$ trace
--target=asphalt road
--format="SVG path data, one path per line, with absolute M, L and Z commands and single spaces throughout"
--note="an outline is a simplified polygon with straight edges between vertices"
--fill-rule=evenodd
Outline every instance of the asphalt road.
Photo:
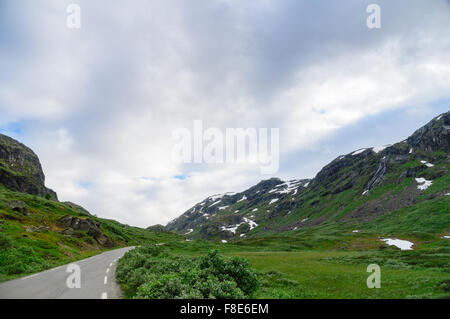
M 119 286 L 115 281 L 115 271 L 118 259 L 135 247 L 128 247 L 107 252 L 79 261 L 25 277 L 5 282 L 0 285 L 0 299 L 112 299 L 121 297 L 121 291 Z

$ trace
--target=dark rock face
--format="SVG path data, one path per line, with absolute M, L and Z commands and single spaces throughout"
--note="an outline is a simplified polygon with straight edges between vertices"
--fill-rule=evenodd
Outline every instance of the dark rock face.
M 425 151 L 430 152 L 450 148 L 450 111 L 441 115 L 413 133 L 407 140 L 408 145 L 412 147 L 419 148 Z
M 58 198 L 55 192 L 45 187 L 45 178 L 39 159 L 33 151 L 24 145 L 7 136 L 0 134 L 0 183 L 9 189 L 14 191 L 56 199 Z
M 81 219 L 76 217 L 70 216 L 63 216 L 58 222 L 58 226 L 66 228 L 62 233 L 69 236 L 76 236 L 75 231 L 81 231 L 94 238 L 104 247 L 113 247 L 114 243 L 106 236 L 102 232 L 99 227 L 100 225 L 91 219 L 87 218 L 88 219 Z

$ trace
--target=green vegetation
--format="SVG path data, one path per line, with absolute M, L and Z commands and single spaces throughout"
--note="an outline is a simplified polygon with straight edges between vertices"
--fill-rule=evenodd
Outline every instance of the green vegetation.
M 0 185 L 0 281 L 30 274 L 88 257 L 102 252 L 108 249 L 138 245 L 144 243 L 162 243 L 170 241 L 181 241 L 181 237 L 173 234 L 156 232 L 121 224 L 115 221 L 98 218 L 78 209 L 70 207 L 66 204 L 31 195 L 10 191 Z M 101 231 L 114 242 L 114 247 L 106 248 L 99 244 L 95 239 L 84 232 L 77 231 L 71 236 L 63 233 L 64 228 L 58 227 L 58 220 L 67 215 L 76 216 L 82 219 L 89 218 L 100 224 Z M 26 212 L 17 211 L 10 208 L 9 203 L 18 201 L 23 202 L 26 208 Z
M 245 259 L 234 257 L 226 260 L 215 251 L 211 251 L 200 257 L 194 257 L 170 254 L 160 246 L 146 245 L 129 252 L 120 260 L 117 272 L 117 281 L 122 284 L 127 295 L 131 297 L 158 299 L 193 298 L 218 298 L 223 299 L 252 297 L 258 287 L 259 283 L 256 274 L 248 267 L 248 263 Z

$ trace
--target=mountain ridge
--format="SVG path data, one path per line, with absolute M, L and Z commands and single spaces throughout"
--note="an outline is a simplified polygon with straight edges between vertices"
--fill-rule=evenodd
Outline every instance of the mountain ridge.
M 450 111 L 437 116 L 406 139 L 400 142 L 382 147 L 363 148 L 337 157 L 319 171 L 314 178 L 286 181 L 276 178 L 264 180 L 242 192 L 211 196 L 193 206 L 177 218 L 168 223 L 165 229 L 183 234 L 188 238 L 196 238 L 222 240 L 235 240 L 250 236 L 259 236 L 296 230 L 300 228 L 309 228 L 325 223 L 335 222 L 339 223 L 368 222 L 384 214 L 414 205 L 425 199 L 420 198 L 432 184 L 435 179 L 444 179 L 442 189 L 437 192 L 433 192 L 431 196 L 441 196 L 449 191 L 448 178 L 450 139 Z M 388 189 L 381 194 L 377 194 L 383 187 Z M 342 202 L 337 203 L 339 197 L 342 197 Z

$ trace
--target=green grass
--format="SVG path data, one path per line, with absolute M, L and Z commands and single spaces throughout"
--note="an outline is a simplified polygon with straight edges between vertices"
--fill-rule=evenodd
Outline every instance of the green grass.
M 314 251 L 304 251 L 300 252 L 250 252 L 232 253 L 234 255 L 248 259 L 251 266 L 265 276 L 273 270 L 290 281 L 269 280 L 267 284 L 258 291 L 257 298 L 390 298 L 440 298 L 449 297 L 448 284 L 450 277 L 448 273 L 431 268 L 414 269 L 398 268 L 393 266 L 380 264 L 381 270 L 381 288 L 369 289 L 366 284 L 367 277 L 371 274 L 366 272 L 369 260 L 361 264 L 341 263 L 332 262 L 332 258 L 355 256 L 358 252 Z
M 82 232 L 78 232 L 79 237 L 69 237 L 61 234 L 62 228 L 58 227 L 57 223 L 60 218 L 67 215 L 76 216 L 80 218 L 89 218 L 100 223 L 100 228 L 104 234 L 114 241 L 114 245 L 111 249 L 122 247 L 139 245 L 143 243 L 159 243 L 184 240 L 180 236 L 173 234 L 156 232 L 121 224 L 115 221 L 103 219 L 89 215 L 82 211 L 72 208 L 65 204 L 35 196 L 10 191 L 0 186 L 0 238 L 0 281 L 16 278 L 89 257 L 109 249 L 102 246 L 93 238 Z M 12 201 L 23 201 L 26 205 L 29 214 L 24 214 L 10 209 L 7 204 Z M 48 228 L 40 231 L 35 231 L 37 227 L 43 226 Z

